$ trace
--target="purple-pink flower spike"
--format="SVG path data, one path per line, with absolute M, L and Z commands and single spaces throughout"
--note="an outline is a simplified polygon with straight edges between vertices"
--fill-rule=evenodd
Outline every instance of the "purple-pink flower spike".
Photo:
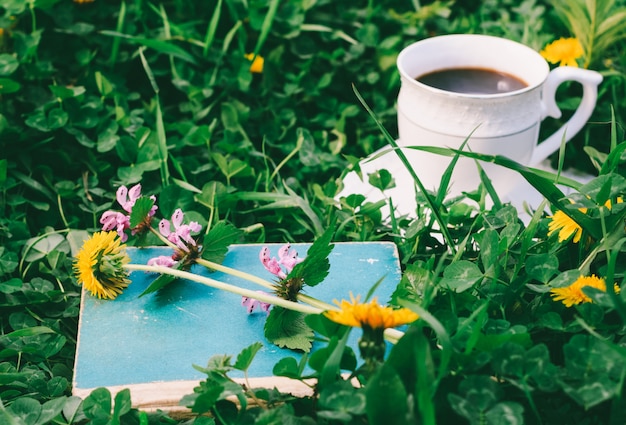
M 130 227 L 130 217 L 119 212 L 110 210 L 103 213 L 100 219 L 100 223 L 102 224 L 102 231 L 109 231 L 115 229 L 120 237 L 122 242 L 127 242 L 128 236 L 124 231 Z
M 296 250 L 290 250 L 291 244 L 287 243 L 280 248 L 278 252 L 279 257 L 278 261 L 275 257 L 271 257 L 270 252 L 268 247 L 263 247 L 259 254 L 259 258 L 265 268 L 271 273 L 282 279 L 286 278 L 287 274 L 292 270 L 295 265 L 303 261 L 303 259 L 298 257 Z
M 254 309 L 258 307 L 263 311 L 269 314 L 269 311 L 271 307 L 271 304 L 254 299 L 254 298 L 243 296 L 242 298 L 241 305 L 247 308 L 248 315 L 249 314 L 253 313 Z M 266 294 L 265 292 L 261 291 L 256 291 L 262 294 Z
M 157 256 L 159 257 L 150 258 L 152 259 L 148 260 L 147 265 L 152 266 L 158 266 L 171 267 L 175 265 L 176 261 L 173 260 L 172 256 Z
M 187 252 L 189 251 L 188 245 L 194 246 L 197 244 L 191 235 L 191 232 L 198 232 L 202 229 L 198 222 L 191 222 L 188 224 L 182 224 L 184 215 L 183 211 L 179 207 L 173 214 L 170 221 L 166 219 L 162 219 L 159 224 L 159 232 L 171 242 L 181 249 Z M 173 224 L 174 230 L 172 231 L 172 226 Z
M 128 213 L 127 215 L 117 211 L 110 210 L 103 213 L 100 219 L 100 223 L 103 225 L 102 230 L 105 231 L 109 231 L 115 229 L 123 242 L 127 242 L 128 236 L 125 232 L 125 230 L 130 228 L 130 214 L 134 205 L 141 195 L 141 184 L 137 184 L 129 190 L 125 185 L 120 186 L 116 192 L 116 198 L 122 209 Z M 150 197 L 155 203 L 148 214 L 148 218 L 154 216 L 158 208 L 156 205 L 156 198 L 154 195 Z

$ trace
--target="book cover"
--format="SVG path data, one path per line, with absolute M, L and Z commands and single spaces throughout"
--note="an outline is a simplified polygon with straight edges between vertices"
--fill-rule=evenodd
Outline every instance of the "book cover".
M 193 365 L 205 366 L 212 355 L 237 355 L 243 348 L 260 341 L 264 346 L 257 354 L 248 372 L 252 387 L 276 388 L 299 396 L 311 389 L 298 381 L 272 376 L 273 367 L 281 358 L 290 356 L 300 360 L 302 353 L 287 349 L 282 349 L 267 341 L 264 336 L 265 312 L 256 311 L 251 314 L 241 305 L 241 296 L 190 281 L 178 280 L 157 292 L 138 297 L 158 275 L 134 271 L 130 276 L 132 283 L 116 300 L 101 300 L 83 290 L 81 304 L 73 385 L 73 394 L 83 398 L 96 388 L 106 387 L 114 394 L 125 388 L 130 389 L 134 407 L 146 410 L 180 410 L 178 403 L 184 395 L 192 393 L 194 387 L 207 376 L 195 369 Z M 390 242 L 337 242 L 329 257 L 330 271 L 325 281 L 314 287 L 306 287 L 306 294 L 327 302 L 350 298 L 350 292 L 363 298 L 378 281 L 383 280 L 374 292 L 381 304 L 386 304 L 401 278 L 401 273 L 396 245 Z M 231 246 L 223 264 L 272 281 L 277 279 L 265 269 L 258 258 L 262 246 L 268 246 L 274 257 L 282 244 L 247 244 Z M 194 265 L 191 271 L 228 283 L 255 290 L 264 289 L 240 278 Z M 145 264 L 152 257 L 172 254 L 168 247 L 137 248 L 129 247 L 127 251 L 133 263 Z M 302 258 L 311 244 L 292 244 Z M 355 350 L 360 331 L 351 332 L 349 343 Z

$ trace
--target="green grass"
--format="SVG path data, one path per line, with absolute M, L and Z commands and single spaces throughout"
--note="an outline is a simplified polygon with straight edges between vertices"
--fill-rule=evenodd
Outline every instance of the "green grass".
M 399 343 L 384 364 L 363 378 L 366 387 L 356 390 L 342 380 L 333 381 L 343 350 L 340 340 L 328 348 L 331 359 L 321 365 L 324 378 L 317 400 L 293 399 L 267 391 L 254 394 L 260 400 L 278 401 L 263 411 L 249 405 L 249 416 L 235 414 L 226 400 L 203 406 L 223 423 L 426 423 L 533 423 L 620 424 L 626 416 L 624 331 L 626 323 L 626 293 L 585 290 L 594 301 L 569 308 L 551 299 L 549 289 L 568 285 L 581 274 L 595 274 L 622 286 L 624 278 L 624 194 L 625 50 L 624 1 L 405 1 L 393 0 L 350 2 L 314 1 L 133 1 L 7 0 L 0 5 L 0 411 L 0 424 L 61 424 L 212 423 L 207 417 L 176 421 L 162 415 L 150 416 L 131 408 L 129 393 L 112 394 L 98 390 L 84 401 L 70 396 L 80 294 L 71 263 L 86 234 L 99 230 L 101 213 L 118 207 L 114 196 L 118 186 L 141 183 L 144 194 L 158 197 L 157 218 L 169 218 L 178 207 L 207 230 L 224 221 L 241 231 L 239 242 L 311 242 L 333 228 L 335 241 L 391 240 L 398 245 L 404 276 L 391 302 L 416 310 L 422 318 Z M 577 192 L 566 200 L 553 184 L 554 178 L 506 161 L 502 164 L 517 170 L 546 196 L 548 207 L 562 209 L 583 227 L 583 239 L 577 244 L 547 235 L 550 219 L 540 210 L 526 224 L 484 184 L 461 202 L 445 202 L 435 194 L 418 196 L 418 216 L 383 218 L 385 202 L 373 203 L 358 194 L 337 200 L 342 176 L 362 158 L 396 138 L 395 102 L 400 84 L 394 61 L 401 48 L 419 39 L 449 33 L 482 33 L 510 38 L 539 50 L 554 39 L 579 35 L 588 52 L 580 63 L 603 74 L 597 107 L 587 126 L 550 161 L 555 168 L 574 169 L 601 176 L 586 185 L 570 182 Z M 564 119 L 543 122 L 542 137 L 559 127 L 578 105 L 578 87 L 568 84 L 558 90 Z M 251 73 L 248 52 L 265 58 L 263 73 Z M 225 381 L 210 374 L 200 394 Z M 154 236 L 130 239 L 130 244 L 162 243 Z M 377 184 L 384 188 L 392 182 L 382 173 Z M 253 346 L 241 360 L 253 359 Z M 323 333 L 324 323 L 310 324 Z

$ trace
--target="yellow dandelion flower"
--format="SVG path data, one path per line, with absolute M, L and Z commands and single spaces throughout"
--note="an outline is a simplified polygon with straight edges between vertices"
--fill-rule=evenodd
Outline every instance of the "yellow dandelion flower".
M 583 56 L 584 52 L 583 48 L 580 42 L 577 38 L 561 38 L 549 44 L 539 53 L 548 61 L 554 64 L 559 63 L 559 66 L 565 66 L 578 67 L 577 59 Z
M 92 3 L 95 1 L 93 0 L 73 0 L 74 3 L 81 4 Z
M 585 294 L 582 289 L 585 287 L 592 287 L 606 292 L 606 285 L 605 280 L 594 275 L 590 276 L 581 276 L 573 283 L 569 286 L 561 288 L 554 288 L 550 291 L 554 301 L 562 301 L 565 306 L 569 307 L 587 302 L 592 302 L 592 299 Z M 619 286 L 615 283 L 614 288 L 616 294 L 620 292 Z
M 577 244 L 580 240 L 582 235 L 582 227 L 575 222 L 572 218 L 567 215 L 562 211 L 557 211 L 554 215 L 549 217 L 551 221 L 548 226 L 548 236 L 550 236 L 558 231 L 558 237 L 559 243 L 569 239 L 574 234 L 573 242 Z M 587 209 L 579 209 L 584 213 Z
M 558 232 L 558 237 L 559 243 L 569 239 L 573 234 L 574 236 L 572 242 L 577 243 L 581 240 L 583 228 L 570 217 L 562 211 L 557 211 L 554 215 L 547 217 L 551 219 L 551 221 L 548 225 L 548 237 L 557 232 Z M 611 210 L 612 204 L 611 200 L 607 200 L 604 206 Z M 579 211 L 584 214 L 587 212 L 587 208 L 579 208 Z M 622 203 L 624 198 L 618 197 L 615 203 Z
M 375 297 L 370 303 L 360 303 L 360 296 L 355 297 L 351 294 L 351 301 L 343 300 L 340 302 L 334 301 L 342 310 L 331 310 L 324 313 L 329 319 L 337 323 L 353 327 L 360 327 L 374 329 L 383 329 L 391 328 L 413 322 L 419 318 L 417 314 L 406 308 L 394 309 L 390 307 L 379 305 Z
M 263 72 L 264 64 L 264 59 L 262 56 L 258 55 L 255 57 L 253 53 L 250 53 L 245 55 L 246 60 L 252 61 L 252 63 L 249 69 L 251 73 L 261 73 Z
M 79 283 L 95 296 L 106 299 L 115 299 L 129 284 L 128 274 L 124 267 L 130 260 L 125 251 L 126 246 L 119 239 L 116 232 L 97 232 L 89 239 L 85 241 L 74 262 L 74 270 Z

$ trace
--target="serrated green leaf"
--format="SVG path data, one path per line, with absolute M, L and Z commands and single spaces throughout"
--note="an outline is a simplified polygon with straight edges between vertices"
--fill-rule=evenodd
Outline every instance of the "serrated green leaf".
M 251 345 L 245 348 L 241 351 L 237 357 L 235 364 L 233 366 L 234 368 L 242 371 L 246 371 L 249 367 L 256 354 L 263 346 L 260 342 L 256 342 Z
M 334 229 L 329 228 L 318 238 L 314 242 L 309 249 L 303 262 L 296 265 L 289 274 L 286 279 L 297 278 L 302 278 L 307 286 L 315 286 L 323 281 L 328 274 L 330 267 L 330 262 L 328 257 L 334 247 L 331 241 L 334 234 Z
M 137 226 L 143 222 L 148 215 L 154 205 L 154 200 L 147 196 L 141 196 L 136 200 L 131 212 L 130 217 L 130 227 L 133 228 Z
M 221 263 L 224 259 L 228 251 L 230 245 L 239 241 L 241 234 L 241 230 L 230 224 L 223 221 L 221 221 L 214 225 L 207 235 L 206 234 L 203 241 L 202 258 L 212 262 Z
M 314 336 L 313 330 L 306 324 L 304 318 L 306 314 L 274 306 L 270 312 L 265 324 L 265 337 L 271 342 L 281 348 L 287 348 L 307 352 L 311 349 Z

